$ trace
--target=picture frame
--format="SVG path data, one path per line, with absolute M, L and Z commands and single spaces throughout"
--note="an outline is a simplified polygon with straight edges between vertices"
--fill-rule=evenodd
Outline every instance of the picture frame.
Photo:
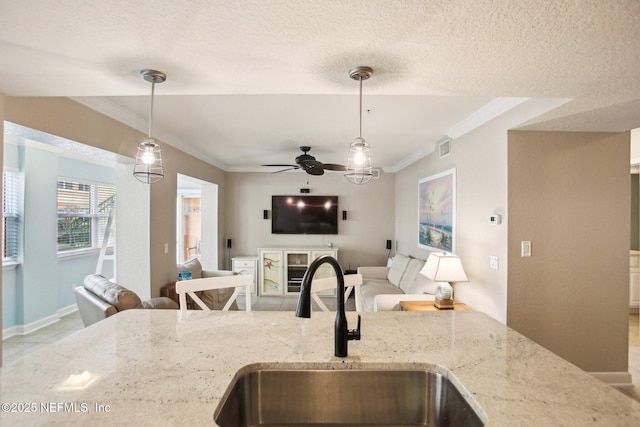
M 456 169 L 452 168 L 443 172 L 418 180 L 418 246 L 431 251 L 441 251 L 454 253 L 455 247 L 456 191 Z

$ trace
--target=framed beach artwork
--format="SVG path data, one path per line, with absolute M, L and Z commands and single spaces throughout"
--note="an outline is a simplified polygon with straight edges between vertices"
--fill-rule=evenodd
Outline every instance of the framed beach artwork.
M 454 252 L 455 232 L 456 197 L 456 172 L 455 168 L 419 180 L 419 246 L 427 250 L 436 251 Z

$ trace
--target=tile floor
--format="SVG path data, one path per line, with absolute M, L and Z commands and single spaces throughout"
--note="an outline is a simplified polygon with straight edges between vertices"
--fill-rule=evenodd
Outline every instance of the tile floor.
M 32 352 L 45 347 L 49 344 L 71 335 L 75 332 L 84 328 L 79 312 L 77 311 L 63 317 L 57 322 L 53 324 L 26 335 L 17 335 L 2 341 L 3 351 L 3 366 L 8 365 Z
M 78 311 L 63 317 L 56 323 L 24 336 L 14 336 L 3 341 L 3 367 L 8 365 L 32 352 L 45 347 L 50 344 L 84 328 Z M 633 378 L 633 388 L 618 389 L 640 402 L 640 320 L 638 314 L 631 314 L 629 318 L 629 370 Z M 295 311 L 298 298 L 294 296 L 286 296 L 284 297 L 252 297 L 252 311 Z M 321 297 L 330 310 L 335 308 L 335 297 Z M 346 300 L 346 310 L 351 311 L 356 310 L 353 297 Z M 240 297 L 238 303 L 240 309 L 244 309 L 244 299 Z M 314 305 L 313 310 L 319 311 L 318 307 Z

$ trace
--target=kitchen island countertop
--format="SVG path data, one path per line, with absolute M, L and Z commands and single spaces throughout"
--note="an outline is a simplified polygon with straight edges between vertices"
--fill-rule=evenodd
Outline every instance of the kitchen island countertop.
M 336 369 L 354 369 L 372 367 L 395 369 L 434 367 L 449 374 L 466 389 L 471 404 L 479 408 L 489 426 L 635 426 L 640 425 L 640 404 L 502 324 L 479 312 L 394 312 L 362 313 L 362 340 L 349 342 L 349 355 L 345 358 L 334 357 L 334 313 L 313 313 L 310 319 L 295 318 L 293 312 L 190 312 L 187 321 L 179 322 L 178 312 L 171 310 L 128 310 L 111 317 L 0 369 L 0 425 L 214 425 L 213 414 L 227 388 L 238 371 L 249 365 Z M 355 323 L 355 312 L 346 314 L 351 328 Z

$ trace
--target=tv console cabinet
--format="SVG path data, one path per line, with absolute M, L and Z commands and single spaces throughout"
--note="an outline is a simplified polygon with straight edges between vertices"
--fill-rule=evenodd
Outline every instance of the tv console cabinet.
M 303 277 L 309 265 L 317 258 L 324 255 L 328 255 L 337 259 L 338 248 L 302 247 L 287 247 L 285 248 L 259 248 L 258 281 L 258 294 L 262 296 L 271 295 L 278 295 L 299 294 Z M 335 276 L 333 268 L 326 264 L 322 264 L 314 275 L 315 279 Z M 328 291 L 325 295 L 333 295 L 335 291 Z

